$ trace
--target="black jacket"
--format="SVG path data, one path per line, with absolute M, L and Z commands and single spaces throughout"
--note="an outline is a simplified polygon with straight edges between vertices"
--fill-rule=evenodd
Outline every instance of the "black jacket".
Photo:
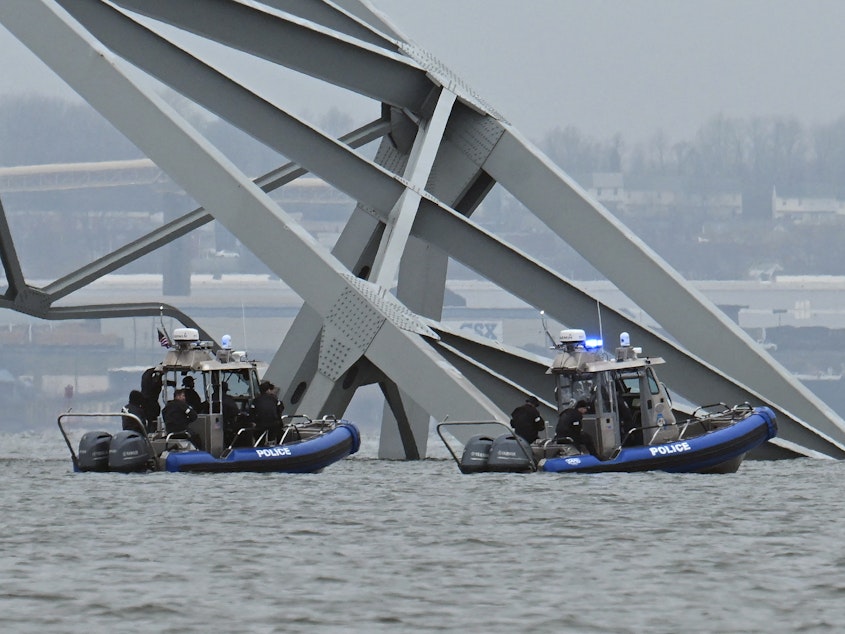
M 267 430 L 271 438 L 278 439 L 281 434 L 281 418 L 284 407 L 274 394 L 266 392 L 256 397 L 250 407 L 250 416 L 255 425 L 256 429 L 260 432 Z
M 538 438 L 539 433 L 544 427 L 544 422 L 537 408 L 531 404 L 526 402 L 518 407 L 512 412 L 510 423 L 516 434 L 531 443 Z
M 126 405 L 124 407 L 122 411 L 136 416 L 145 424 L 147 419 L 145 409 L 139 405 L 130 402 Z M 122 419 L 122 430 L 132 430 L 142 433 L 146 430 L 141 429 L 137 421 L 131 417 L 125 416 Z
M 197 419 L 197 412 L 186 402 L 174 399 L 168 402 L 163 409 L 162 414 L 165 425 L 166 431 L 172 433 L 185 431 L 190 423 Z
M 568 437 L 578 442 L 581 438 L 582 423 L 582 415 L 577 408 L 571 408 L 563 411 L 559 416 L 555 431 L 555 438 L 560 439 Z

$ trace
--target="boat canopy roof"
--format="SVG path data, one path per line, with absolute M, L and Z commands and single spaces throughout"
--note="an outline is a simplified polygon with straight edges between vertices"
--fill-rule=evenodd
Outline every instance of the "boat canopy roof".
M 175 349 L 169 350 L 164 360 L 159 366 L 162 371 L 179 371 L 202 372 L 223 371 L 256 370 L 256 363 L 245 359 L 245 353 L 234 352 L 227 350 L 219 350 L 215 353 L 206 348 L 191 348 L 187 349 Z
M 547 373 L 559 373 L 576 371 L 586 373 L 595 373 L 607 371 L 641 368 L 664 363 L 664 359 L 660 357 L 653 357 L 617 359 L 610 359 L 604 358 L 597 352 L 580 350 L 562 352 L 555 357 Z

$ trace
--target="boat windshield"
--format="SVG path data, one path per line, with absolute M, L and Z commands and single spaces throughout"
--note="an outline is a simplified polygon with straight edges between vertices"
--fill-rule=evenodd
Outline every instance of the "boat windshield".
M 226 382 L 229 395 L 235 398 L 251 398 L 251 387 L 253 387 L 252 392 L 257 393 L 257 385 L 252 386 L 252 374 L 249 370 L 226 371 L 222 372 L 222 380 Z
M 591 401 L 595 385 L 595 375 L 591 373 L 570 373 L 568 372 L 557 375 L 557 393 L 558 407 L 560 411 L 571 406 L 579 400 Z

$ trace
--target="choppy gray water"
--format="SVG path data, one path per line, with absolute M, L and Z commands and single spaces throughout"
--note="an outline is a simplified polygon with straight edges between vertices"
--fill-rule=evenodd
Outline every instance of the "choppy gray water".
M 4 476 L 0 499 L 0 630 L 6 632 L 458 632 L 812 632 L 841 631 L 845 624 L 844 463 L 830 461 L 746 462 L 735 475 L 608 474 L 604 475 L 499 474 L 461 475 L 452 460 L 432 459 L 414 463 L 377 461 L 375 440 L 368 438 L 361 453 L 316 475 L 74 474 L 59 432 L 0 435 L 0 467 Z

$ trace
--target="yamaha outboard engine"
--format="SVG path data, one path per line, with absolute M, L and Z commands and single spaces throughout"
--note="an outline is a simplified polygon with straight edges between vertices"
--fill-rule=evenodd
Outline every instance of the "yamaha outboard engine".
M 522 438 L 513 434 L 505 434 L 493 440 L 487 464 L 489 471 L 510 472 L 528 472 L 533 471 L 535 466 L 531 446 Z
M 94 471 L 108 471 L 109 465 L 109 454 L 112 435 L 104 431 L 92 431 L 84 433 L 79 442 L 78 453 L 78 469 L 83 472 Z
M 492 438 L 486 436 L 478 435 L 469 439 L 465 446 L 459 466 L 461 472 L 465 474 L 483 472 L 488 470 L 487 465 L 493 440 Z
M 109 452 L 108 465 L 110 471 L 127 472 L 145 471 L 149 469 L 152 457 L 148 442 L 138 431 L 125 430 L 115 434 L 111 441 Z

